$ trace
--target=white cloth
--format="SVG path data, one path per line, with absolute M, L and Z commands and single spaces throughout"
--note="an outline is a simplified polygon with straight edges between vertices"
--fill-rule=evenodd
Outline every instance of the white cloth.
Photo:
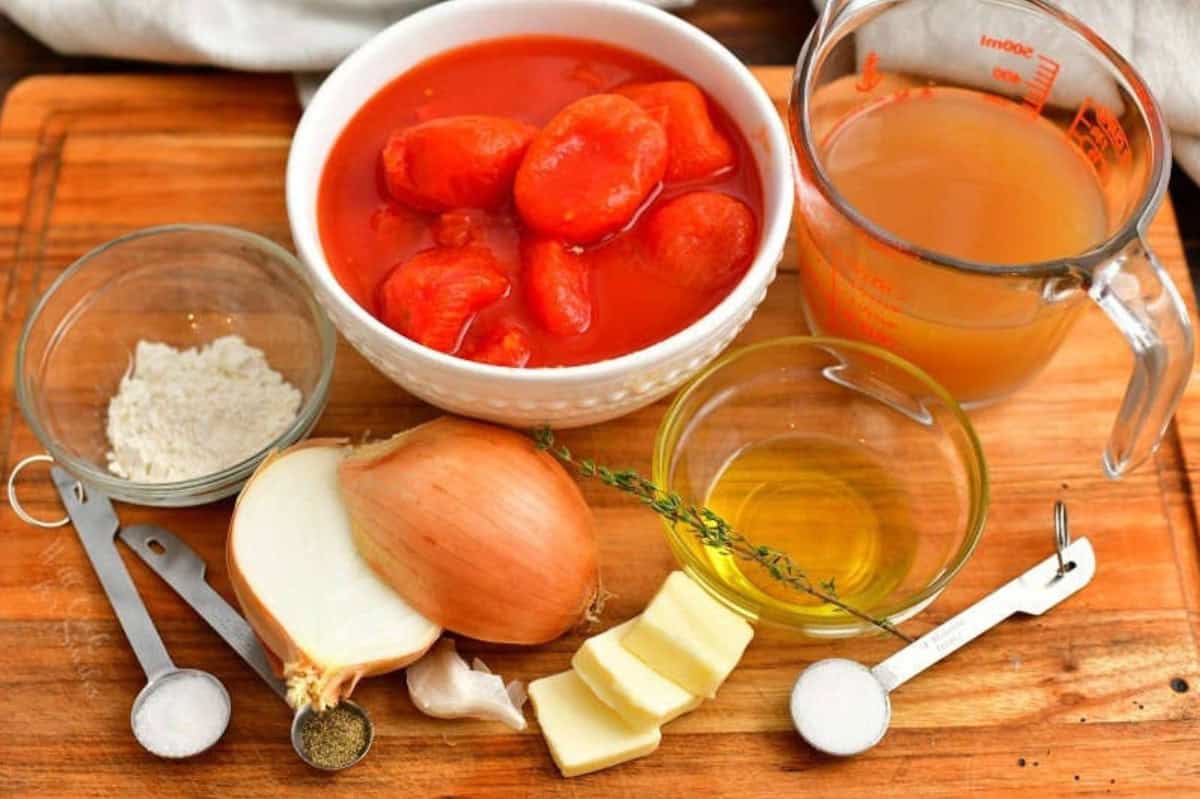
M 1093 28 L 1140 72 L 1159 102 L 1172 133 L 1172 145 L 1177 163 L 1200 183 L 1200 0 L 1058 0 L 1058 5 Z M 987 7 L 966 10 L 961 2 L 928 2 L 900 8 L 878 18 L 858 42 L 860 63 L 866 52 L 877 50 L 882 63 L 902 72 L 906 66 L 927 72 L 937 70 L 960 77 L 986 59 L 995 60 L 997 51 L 980 49 L 977 32 L 989 32 Z M 1075 68 L 1070 59 L 1075 46 L 1070 34 L 1049 38 L 1031 33 L 1040 20 L 1030 16 L 1030 37 L 1063 61 L 1049 103 L 1073 109 L 1088 94 L 1120 113 L 1120 99 L 1111 84 L 1082 68 Z M 813 0 L 819 9 L 823 0 Z
M 210 64 L 243 70 L 307 72 L 329 70 L 374 33 L 403 16 L 432 4 L 437 0 L 0 0 L 0 10 L 25 30 L 61 54 L 92 55 L 192 64 Z M 689 6 L 693 0 L 645 0 L 664 7 Z
M 0 0 L 0 7 L 13 21 L 59 52 L 186 63 L 205 63 L 241 69 L 307 72 L 328 70 L 381 27 L 436 0 Z M 1090 24 L 1140 70 L 1165 110 L 1178 162 L 1200 182 L 1200 0 L 1061 0 L 1061 5 Z M 900 38 L 909 49 L 945 39 L 945 21 L 934 14 L 915 14 Z M 646 0 L 665 7 L 688 6 L 693 0 Z

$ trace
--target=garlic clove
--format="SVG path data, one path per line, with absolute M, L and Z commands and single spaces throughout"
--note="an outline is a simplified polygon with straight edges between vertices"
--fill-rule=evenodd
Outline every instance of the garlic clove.
M 428 715 L 439 718 L 473 718 L 498 721 L 515 730 L 525 730 L 526 722 L 522 710 L 526 697 L 524 686 L 515 680 L 506 687 L 500 676 L 494 674 L 476 657 L 473 670 L 457 652 L 454 640 L 443 637 L 424 657 L 407 668 L 407 683 L 412 700 L 417 708 Z
M 505 686 L 505 691 L 508 696 L 511 703 L 518 708 L 522 708 L 528 698 L 528 695 L 525 684 L 519 681 L 512 681 Z

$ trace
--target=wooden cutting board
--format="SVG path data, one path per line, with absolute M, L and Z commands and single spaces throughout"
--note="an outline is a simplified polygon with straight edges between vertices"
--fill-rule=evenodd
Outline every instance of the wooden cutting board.
M 1066 499 L 1075 533 L 1092 538 L 1100 565 L 1094 584 L 1046 617 L 1008 622 L 895 694 L 892 731 L 872 753 L 848 762 L 818 757 L 793 733 L 785 706 L 794 677 L 807 662 L 835 654 L 875 663 L 898 648 L 892 639 L 815 643 L 763 628 L 718 698 L 666 728 L 660 751 L 648 758 L 574 781 L 559 778 L 535 726 L 519 735 L 493 723 L 434 721 L 412 709 L 400 674 L 369 680 L 355 694 L 376 718 L 379 737 L 367 761 L 335 778 L 306 769 L 291 753 L 286 709 L 166 586 L 132 557 L 125 558 L 177 664 L 209 669 L 227 684 L 234 702 L 232 725 L 217 748 L 192 762 L 167 763 L 143 753 L 129 733 L 129 709 L 144 680 L 72 532 L 29 529 L 5 506 L 0 519 L 0 796 L 318 796 L 333 789 L 360 797 L 468 796 L 499 797 L 817 796 L 826 797 L 1037 795 L 1200 795 L 1200 581 L 1194 484 L 1200 462 L 1200 392 L 1192 390 L 1156 461 L 1117 483 L 1104 479 L 1098 461 L 1130 367 L 1126 346 L 1097 309 L 1090 310 L 1043 376 L 1011 401 L 975 416 L 991 466 L 993 497 L 987 531 L 975 556 L 938 602 L 905 628 L 919 635 L 1051 553 L 1051 504 Z M 0 421 L 5 469 L 40 447 L 13 405 L 16 338 L 30 305 L 64 267 L 88 249 L 134 227 L 197 220 L 243 226 L 288 244 L 283 194 L 284 164 L 298 112 L 289 80 L 246 76 L 94 77 L 33 78 L 10 92 L 0 125 L 0 287 L 3 297 Z M 638 613 L 673 564 L 656 519 L 602 488 L 585 487 L 598 518 L 605 583 L 616 595 L 605 612 L 606 625 Z M 433 415 L 343 345 L 321 434 L 344 436 L 391 432 Z M 625 419 L 564 435 L 571 447 L 613 465 L 649 470 L 652 437 L 665 406 L 661 403 Z M 117 506 L 124 523 L 159 522 L 183 536 L 210 563 L 210 581 L 231 599 L 222 553 L 230 502 L 200 509 L 165 511 Z M 534 650 L 465 644 L 506 678 L 530 679 L 564 669 L 581 638 L 573 636 Z M 743 342 L 801 330 L 794 253 L 789 254 L 768 299 L 742 337 Z M 1149 231 L 1151 242 L 1194 306 L 1172 210 L 1165 207 Z M 47 517 L 62 513 L 44 471 L 32 470 L 17 485 L 27 508 Z M 767 67 L 758 73 L 775 97 L 785 97 L 789 70 Z

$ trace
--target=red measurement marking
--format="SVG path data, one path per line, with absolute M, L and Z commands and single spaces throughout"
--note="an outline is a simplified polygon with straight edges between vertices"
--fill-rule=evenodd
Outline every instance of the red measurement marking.
M 1132 157 L 1128 139 L 1118 119 L 1111 110 L 1087 96 L 1081 105 L 1067 132 L 1068 136 L 1091 165 L 1101 181 L 1106 181 L 1113 163 L 1127 163 Z
M 1061 67 L 1058 62 L 1046 56 L 1038 54 L 1038 65 L 1032 77 L 1026 81 L 1026 90 L 1022 100 L 1023 104 L 1035 116 L 1040 114 L 1050 96 Z
M 870 249 L 876 249 L 890 257 L 898 255 L 894 249 L 867 236 L 854 236 L 851 242 L 843 242 L 831 237 L 822 242 L 829 249 L 821 253 L 829 267 L 830 282 L 826 296 L 827 306 L 823 309 L 814 311 L 838 332 L 873 342 L 886 348 L 894 348 L 897 344 L 898 317 L 903 314 L 904 300 L 897 293 L 895 286 L 875 272 L 854 250 L 865 241 Z
M 856 85 L 856 89 L 860 92 L 868 92 L 875 88 L 883 79 L 878 70 L 879 56 L 876 51 L 870 51 L 865 58 L 861 77 Z
M 995 67 L 992 72 L 993 77 L 1000 81 L 1008 83 L 1019 83 L 1023 80 L 1018 72 L 1000 67 Z
M 1029 59 L 1033 58 L 1036 49 L 1026 44 L 1015 40 L 981 35 L 979 45 L 984 48 L 997 50 L 1016 55 Z

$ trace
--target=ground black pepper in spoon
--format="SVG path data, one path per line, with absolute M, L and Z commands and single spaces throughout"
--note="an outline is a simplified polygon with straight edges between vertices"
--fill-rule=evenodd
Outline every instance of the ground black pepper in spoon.
M 305 714 L 293 733 L 294 744 L 297 729 L 300 737 L 300 749 L 306 754 L 306 761 L 315 767 L 327 770 L 340 770 L 348 767 L 359 761 L 365 754 L 373 738 L 373 732 L 368 718 L 358 707 L 344 701 L 324 711 Z

